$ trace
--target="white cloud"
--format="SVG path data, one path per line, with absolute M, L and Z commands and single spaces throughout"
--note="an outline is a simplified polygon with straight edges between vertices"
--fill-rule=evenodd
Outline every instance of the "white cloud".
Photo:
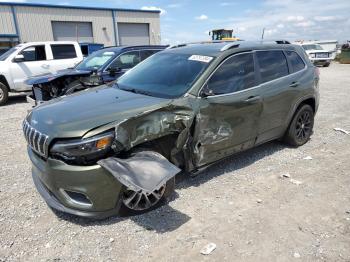
M 326 21 L 332 21 L 337 19 L 337 17 L 335 16 L 315 16 L 314 19 L 316 21 L 321 21 L 319 22 Z
M 197 20 L 207 20 L 208 18 L 208 16 L 204 14 L 201 15 L 194 18 Z
M 302 16 L 288 16 L 286 20 L 291 22 L 296 21 L 303 21 L 304 19 L 304 17 Z
M 305 21 L 301 22 L 294 24 L 298 27 L 309 27 L 314 25 L 314 22 L 310 21 Z
M 277 25 L 277 28 L 281 28 L 280 29 L 284 28 L 284 24 L 281 23 Z
M 145 6 L 141 7 L 141 10 L 155 10 L 160 11 L 160 15 L 165 15 L 167 13 L 166 10 L 163 9 L 159 7 L 151 6 Z
M 166 6 L 169 8 L 178 8 L 182 6 L 182 4 L 176 3 L 174 4 L 170 4 Z
M 232 6 L 237 4 L 238 3 L 230 2 L 222 2 L 221 1 L 220 6 Z

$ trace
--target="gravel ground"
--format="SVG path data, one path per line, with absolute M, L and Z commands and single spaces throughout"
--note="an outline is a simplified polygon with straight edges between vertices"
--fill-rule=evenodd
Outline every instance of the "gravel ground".
M 0 107 L 0 261 L 154 261 L 295 261 L 350 261 L 350 136 L 332 129 L 340 127 L 350 131 L 350 65 L 333 64 L 328 68 L 321 68 L 321 101 L 311 142 L 297 149 L 289 148 L 278 142 L 270 143 L 237 155 L 211 167 L 195 178 L 179 178 L 174 199 L 167 205 L 144 215 L 126 218 L 111 218 L 103 221 L 95 222 L 63 215 L 57 216 L 49 209 L 36 191 L 31 179 L 30 162 L 26 153 L 26 146 L 21 130 L 21 122 L 30 108 L 23 96 L 12 96 L 9 105 Z M 209 256 L 199 254 L 202 247 L 211 242 L 215 243 L 217 247 Z M 309 155 L 311 160 L 303 159 Z

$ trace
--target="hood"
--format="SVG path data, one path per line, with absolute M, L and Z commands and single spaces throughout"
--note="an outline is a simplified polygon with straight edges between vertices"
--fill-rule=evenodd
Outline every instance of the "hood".
M 72 69 L 63 69 L 65 70 L 60 70 L 54 73 L 44 74 L 35 76 L 28 79 L 24 82 L 28 85 L 32 85 L 37 84 L 47 83 L 57 79 L 64 76 L 77 76 L 90 75 L 91 73 L 91 71 L 82 70 Z
M 168 99 L 158 98 L 129 92 L 118 89 L 114 87 L 104 86 L 90 89 L 68 96 L 55 99 L 41 105 L 33 109 L 28 116 L 27 119 L 30 125 L 39 131 L 49 136 L 51 140 L 55 138 L 68 138 L 81 137 L 89 131 L 112 122 L 120 122 L 126 119 L 143 113 L 147 111 L 156 110 L 166 105 L 171 101 Z

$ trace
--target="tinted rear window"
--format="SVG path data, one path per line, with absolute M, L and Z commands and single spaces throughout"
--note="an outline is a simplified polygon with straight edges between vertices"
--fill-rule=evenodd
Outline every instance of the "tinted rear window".
M 74 45 L 66 44 L 68 45 L 51 45 L 52 52 L 54 60 L 55 59 L 63 59 L 76 58 L 77 56 L 76 54 Z
M 296 52 L 292 51 L 286 51 L 287 56 L 289 60 L 292 65 L 292 72 L 297 72 L 305 68 L 305 64 L 301 58 Z
M 285 76 L 289 74 L 288 67 L 286 57 L 284 56 L 283 51 L 258 51 L 256 53 L 258 60 L 260 71 L 261 79 L 262 83 L 266 82 Z

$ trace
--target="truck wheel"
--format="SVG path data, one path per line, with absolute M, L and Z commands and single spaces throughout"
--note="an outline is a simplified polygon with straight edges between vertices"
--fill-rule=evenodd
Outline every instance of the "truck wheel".
M 306 104 L 303 104 L 295 114 L 286 132 L 284 139 L 285 142 L 290 145 L 296 147 L 300 146 L 306 143 L 309 139 L 312 133 L 314 122 L 314 112 L 311 106 Z
M 122 202 L 121 207 L 119 213 L 120 216 L 125 216 L 136 215 L 144 213 L 153 210 L 167 202 L 165 201 L 173 194 L 175 186 L 175 177 L 173 177 L 158 189 L 149 194 L 144 193 L 140 191 L 136 192 L 124 186 L 120 197 Z
M 4 103 L 5 105 L 8 99 L 8 89 L 6 85 L 0 82 L 0 106 L 4 105 Z
M 330 65 L 330 63 L 327 63 L 322 66 L 324 67 L 329 67 Z

